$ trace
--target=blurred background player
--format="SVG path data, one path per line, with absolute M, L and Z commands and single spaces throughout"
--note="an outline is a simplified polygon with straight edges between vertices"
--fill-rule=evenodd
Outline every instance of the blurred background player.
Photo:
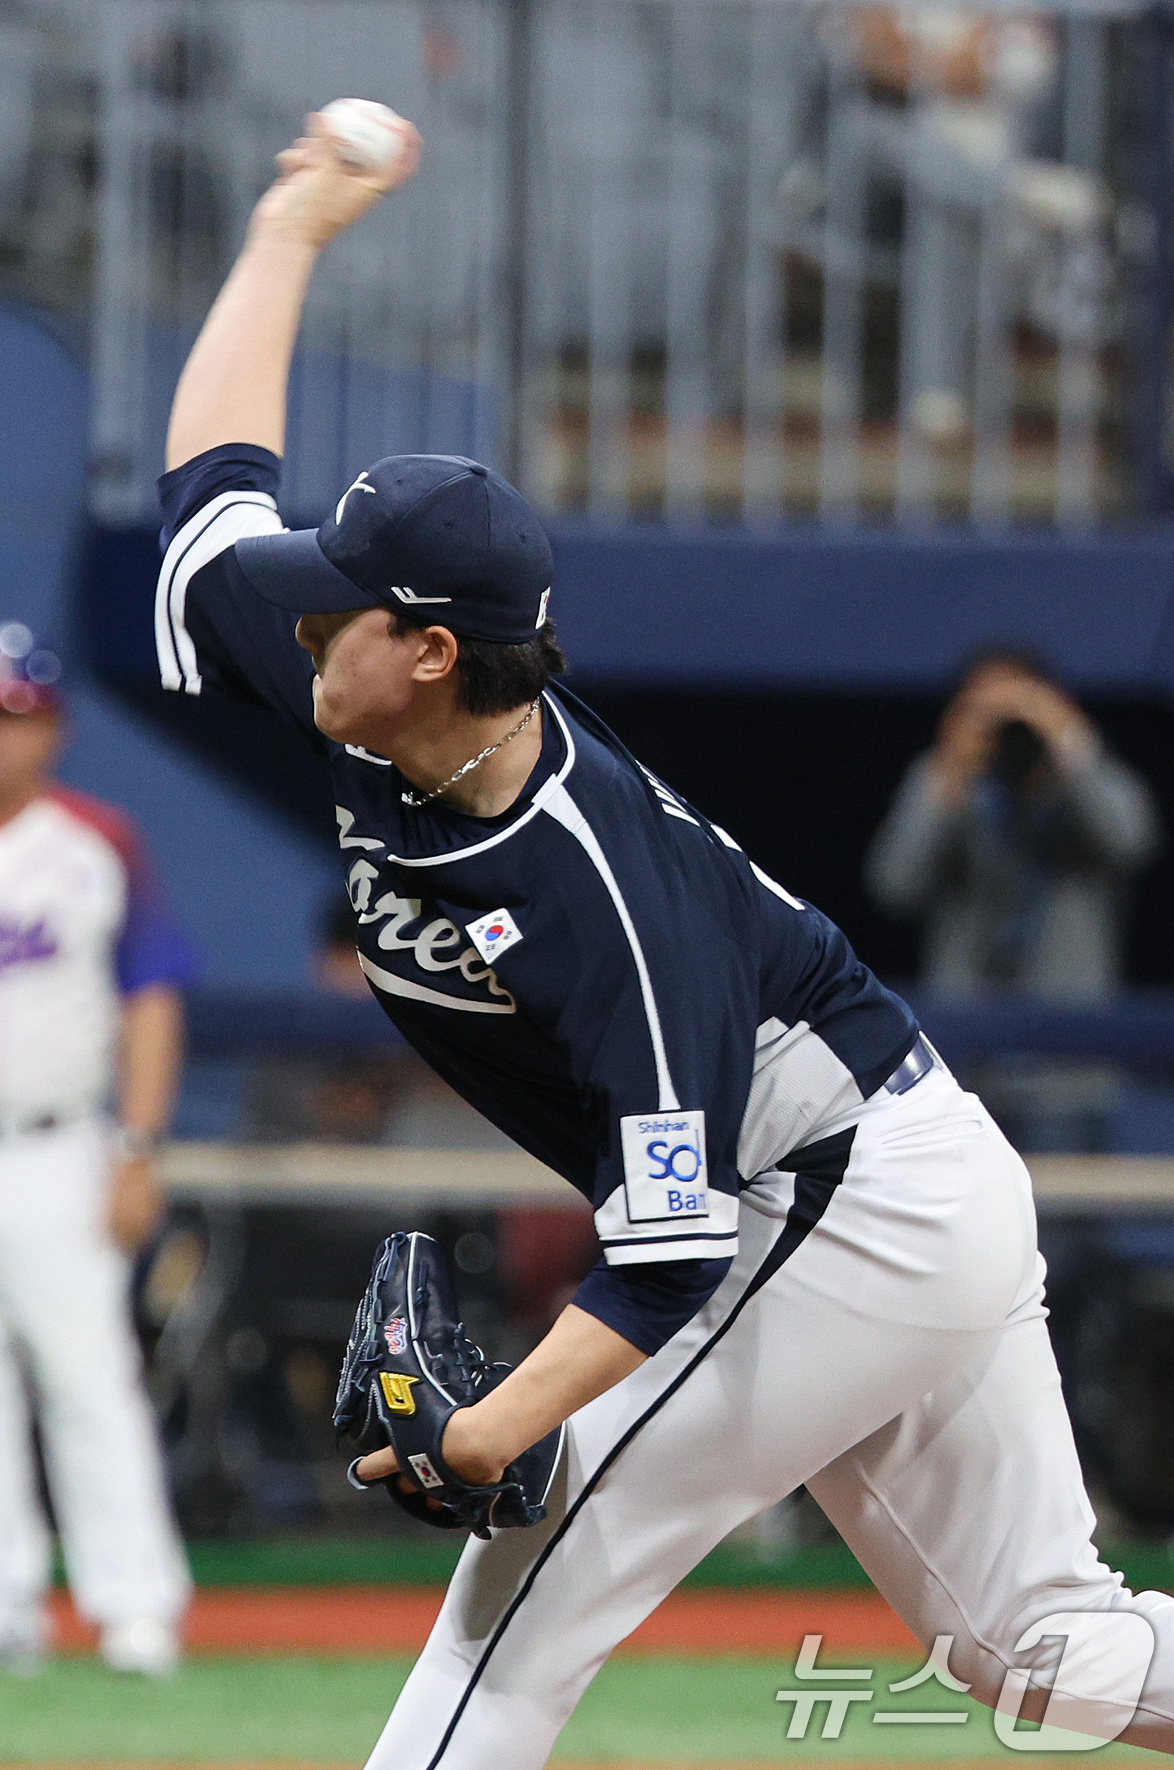
M 39 1500 L 28 1401 L 33 1396 L 47 1478 L 71 1586 L 82 1614 L 99 1627 L 102 1656 L 114 1669 L 160 1675 L 174 1667 L 190 1581 L 172 1519 L 128 1307 L 128 1257 L 152 1235 L 163 1210 L 150 1152 L 169 1119 L 180 1070 L 183 1016 L 178 988 L 192 977 L 192 954 L 161 906 L 139 833 L 118 809 L 53 785 L 52 770 L 66 733 L 55 660 L 20 622 L 0 626 L 0 1664 L 17 1671 L 35 1670 L 51 1640 L 45 1602 L 51 1574 L 51 1538 Z M 116 1125 L 105 1116 L 113 1098 Z

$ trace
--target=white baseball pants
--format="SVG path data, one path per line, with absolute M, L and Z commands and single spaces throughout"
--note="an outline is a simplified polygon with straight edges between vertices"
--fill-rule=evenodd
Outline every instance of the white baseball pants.
M 864 1109 L 843 1176 L 821 1218 L 760 1289 L 753 1285 L 781 1231 L 797 1236 L 796 1184 L 789 1175 L 764 1176 L 743 1198 L 738 1259 L 712 1302 L 647 1365 L 571 1419 L 565 1481 L 543 1526 L 468 1542 L 435 1628 L 368 1763 L 379 1770 L 540 1770 L 577 1701 L 609 1653 L 733 1527 L 806 1483 L 890 1603 L 928 1649 L 938 1635 L 953 1635 L 950 1669 L 993 1705 L 1029 1624 L 1063 1612 L 1131 1607 L 1147 1615 L 1158 1641 L 1139 1711 L 1123 1739 L 1174 1752 L 1174 1599 L 1151 1592 L 1133 1598 L 1090 1546 L 1092 1523 L 1045 1324 L 1029 1177 L 977 1099 L 937 1069 L 903 1097 L 879 1096 Z
M 32 1381 L 52 1497 L 72 1589 L 82 1613 L 100 1626 L 151 1617 L 174 1623 L 187 1604 L 191 1581 L 170 1512 L 154 1423 L 141 1381 L 141 1363 L 127 1304 L 127 1263 L 106 1232 L 104 1218 L 108 1168 L 107 1134 L 97 1121 L 0 1143 L 0 1640 L 15 1629 L 19 1634 L 43 1601 L 51 1573 L 51 1542 L 36 1490 L 22 1363 Z

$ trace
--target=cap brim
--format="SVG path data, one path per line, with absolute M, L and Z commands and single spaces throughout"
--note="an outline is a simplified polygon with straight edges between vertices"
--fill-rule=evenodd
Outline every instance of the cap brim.
M 317 529 L 244 537 L 235 544 L 235 556 L 244 576 L 261 597 L 272 604 L 296 613 L 340 613 L 364 608 L 386 606 L 375 596 L 355 584 L 328 560 L 319 545 Z

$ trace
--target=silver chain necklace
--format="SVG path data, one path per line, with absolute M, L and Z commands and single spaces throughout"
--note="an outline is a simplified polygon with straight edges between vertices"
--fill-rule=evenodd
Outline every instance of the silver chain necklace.
M 413 789 L 401 793 L 402 802 L 412 808 L 419 808 L 433 801 L 466 776 L 491 756 L 500 750 L 527 727 L 539 707 L 539 699 L 535 699 L 520 722 L 499 740 L 465 763 L 435 789 L 424 794 Z

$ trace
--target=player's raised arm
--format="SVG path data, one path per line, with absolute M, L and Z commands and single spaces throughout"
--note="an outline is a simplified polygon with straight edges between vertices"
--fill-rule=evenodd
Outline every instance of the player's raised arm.
M 280 455 L 284 449 L 288 376 L 306 291 L 319 252 L 388 193 L 410 180 L 418 166 L 422 142 L 412 123 L 397 118 L 398 152 L 380 159 L 358 156 L 341 122 L 317 112 L 307 120 L 307 134 L 279 157 L 279 177 L 255 209 L 244 248 L 210 312 L 178 383 L 167 439 L 167 465 L 169 469 L 223 443 L 253 443 Z

